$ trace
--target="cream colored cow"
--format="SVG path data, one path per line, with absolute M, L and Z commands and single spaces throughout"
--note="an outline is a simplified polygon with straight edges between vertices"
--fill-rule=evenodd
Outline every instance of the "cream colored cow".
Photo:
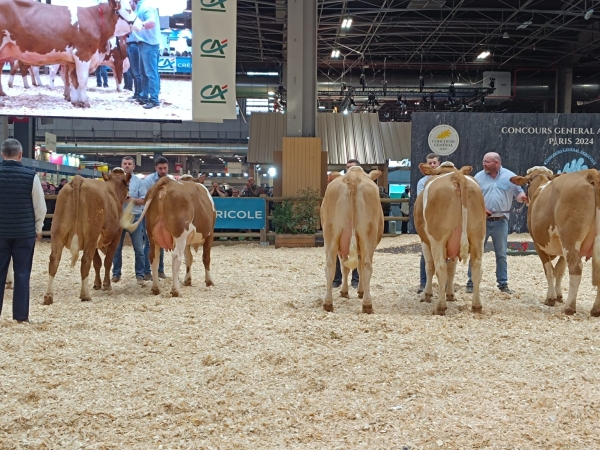
M 321 217 L 326 255 L 326 276 L 327 290 L 323 305 L 326 311 L 333 312 L 332 284 L 335 272 L 336 258 L 340 258 L 343 277 L 342 278 L 341 297 L 348 297 L 348 275 L 351 270 L 358 267 L 360 277 L 358 289 L 358 297 L 363 299 L 362 312 L 367 313 L 373 312 L 370 290 L 370 281 L 372 273 L 372 262 L 374 251 L 382 237 L 384 220 L 380 200 L 378 187 L 374 182 L 382 173 L 376 170 L 366 174 L 360 166 L 353 166 L 343 176 L 338 173 L 331 174 L 329 178 L 331 181 L 327 188 L 321 207 Z
M 431 302 L 433 292 L 432 281 L 434 271 L 437 276 L 439 288 L 438 298 L 434 308 L 434 314 L 444 315 L 447 307 L 445 301 L 454 301 L 454 278 L 457 258 L 465 262 L 470 255 L 473 284 L 472 312 L 481 312 L 482 308 L 479 289 L 481 278 L 481 269 L 484 241 L 486 233 L 486 216 L 483 196 L 478 183 L 468 175 L 473 168 L 465 165 L 459 170 L 449 161 L 434 169 L 423 162 L 419 167 L 423 175 L 431 175 L 424 188 L 415 201 L 413 216 L 416 229 L 421 239 L 423 253 L 426 263 L 427 282 L 424 291 L 423 301 Z
M 529 169 L 525 177 L 520 176 L 512 177 L 510 182 L 519 185 L 529 184 L 529 193 L 530 203 L 528 211 L 528 227 L 536 249 L 543 265 L 548 284 L 545 305 L 554 306 L 557 301 L 562 302 L 561 282 L 567 265 L 569 270 L 569 291 L 564 313 L 570 315 L 576 313 L 576 299 L 581 279 L 583 264 L 580 257 L 592 258 L 592 284 L 596 287 L 600 286 L 600 174 L 595 168 L 571 173 L 565 173 L 555 176 L 551 170 L 541 165 Z M 600 316 L 600 291 L 598 291 L 591 312 L 594 317 Z M 557 255 L 559 259 L 554 267 L 552 263 Z

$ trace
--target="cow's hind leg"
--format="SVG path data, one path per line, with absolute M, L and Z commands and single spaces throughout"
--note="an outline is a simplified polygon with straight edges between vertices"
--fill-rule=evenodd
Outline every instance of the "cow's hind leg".
M 326 293 L 325 297 L 323 301 L 323 309 L 328 312 L 333 312 L 333 301 L 332 288 L 333 280 L 335 276 L 336 259 L 339 257 L 337 255 L 338 251 L 337 247 L 333 244 L 328 242 L 325 246 L 326 250 L 326 264 L 325 268 L 326 282 Z
M 212 278 L 210 270 L 211 255 L 211 251 L 213 240 L 214 235 L 211 233 L 206 239 L 203 244 L 203 263 L 205 271 L 205 283 L 207 287 L 214 286 L 214 281 Z
M 53 284 L 56 273 L 59 266 L 64 246 L 57 236 L 51 240 L 51 252 L 49 260 L 49 279 L 47 288 L 46 293 L 44 297 L 44 305 L 49 305 L 53 303 Z
M 95 279 L 93 287 L 94 290 L 100 290 L 102 287 L 100 275 L 100 271 L 102 266 L 102 262 L 101 257 L 98 250 L 96 250 L 94 254 L 93 263 L 93 265 L 95 273 Z
M 174 297 L 180 297 L 180 292 L 179 273 L 181 264 L 183 260 L 186 247 L 187 238 L 190 233 L 189 231 L 184 231 L 184 233 L 179 237 L 175 239 L 175 245 L 172 256 L 172 284 L 171 295 Z
M 547 282 L 547 291 L 546 298 L 544 304 L 548 306 L 555 306 L 557 298 L 556 291 L 555 292 L 556 281 L 555 274 L 556 270 L 552 263 L 553 257 L 545 253 L 539 246 L 535 245 L 538 255 L 542 263 Z M 560 257 L 557 267 L 559 266 L 561 260 L 564 260 L 564 257 Z M 564 274 L 564 267 L 563 272 Z M 565 264 L 566 267 L 566 261 Z
M 581 256 L 579 251 L 570 246 L 570 252 L 569 250 L 566 257 L 569 270 L 569 290 L 564 313 L 568 315 L 576 314 L 576 300 L 581 279 L 583 264 L 581 260 Z
M 348 284 L 348 277 L 351 272 L 351 269 L 347 267 L 346 266 L 340 258 L 340 267 L 342 274 L 342 285 L 340 291 L 340 296 L 344 298 L 349 298 L 349 292 L 348 294 L 349 289 Z
M 558 260 L 556 264 L 554 269 L 555 279 L 555 285 L 556 301 L 563 304 L 562 288 L 561 283 L 562 285 L 562 281 L 567 265 L 566 260 L 562 255 Z
M 190 286 L 192 285 L 192 281 L 191 270 L 193 262 L 193 255 L 191 251 L 191 245 L 186 245 L 184 255 L 186 268 L 186 272 L 183 284 L 185 285 L 183 286 Z
M 158 295 L 160 292 L 158 275 L 158 271 L 160 259 L 160 247 L 154 243 L 153 239 L 149 237 L 148 245 L 150 245 L 150 254 L 151 264 L 152 280 L 153 282 L 151 291 L 154 295 Z
M 123 233 L 118 233 L 118 237 L 111 242 L 106 249 L 106 252 L 104 260 L 104 266 L 105 270 L 104 279 L 102 287 L 103 291 L 109 291 L 112 289 L 111 284 L 111 272 L 112 264 L 116 250 L 120 242 L 120 238 Z
M 446 262 L 448 276 L 446 285 L 445 289 L 446 297 L 446 301 L 452 302 L 456 300 L 454 293 L 454 278 L 456 270 L 456 259 L 451 259 Z
M 431 303 L 432 299 L 433 290 L 432 289 L 432 283 L 434 272 L 435 267 L 433 262 L 433 258 L 431 253 L 431 249 L 429 245 L 423 242 L 421 244 L 423 255 L 425 260 L 426 272 L 426 284 L 421 301 Z
M 445 249 L 446 245 L 439 242 L 432 244 L 432 250 L 431 254 L 433 259 L 434 264 L 438 281 L 438 298 L 435 304 L 434 311 L 433 313 L 437 315 L 444 315 L 447 308 L 445 294 L 446 284 L 448 280 L 446 260 Z
M 363 297 L 362 312 L 364 313 L 371 314 L 373 313 L 372 300 L 370 292 L 370 284 L 372 273 L 372 261 L 373 251 L 370 249 L 366 249 L 368 250 L 363 253 L 367 254 L 361 258 L 361 265 L 362 269 L 360 273 L 360 284 L 364 291 Z
M 82 281 L 80 297 L 81 301 L 91 301 L 91 295 L 89 289 L 89 274 L 94 256 L 94 252 L 98 250 L 92 247 L 90 248 L 84 248 L 83 255 L 81 261 L 81 277 Z

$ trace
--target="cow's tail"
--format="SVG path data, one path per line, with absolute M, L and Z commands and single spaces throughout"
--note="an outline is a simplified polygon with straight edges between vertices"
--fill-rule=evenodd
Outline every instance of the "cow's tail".
M 71 261 L 71 267 L 74 267 L 78 259 L 80 246 L 83 234 L 83 226 L 81 218 L 79 216 L 81 188 L 84 180 L 81 176 L 75 176 L 71 182 L 74 211 L 74 231 L 70 245 L 70 250 L 72 258 Z
M 352 270 L 358 267 L 358 255 L 356 234 L 355 225 L 356 223 L 355 218 L 357 190 L 357 177 L 351 176 L 347 177 L 346 181 L 350 194 L 350 215 L 350 224 L 352 232 L 351 237 L 348 258 L 344 263 L 344 266 Z
M 462 228 L 460 242 L 460 249 L 459 258 L 464 263 L 468 262 L 469 249 L 469 245 L 467 232 L 468 220 L 468 189 L 466 176 L 462 172 L 457 172 L 455 179 L 458 185 L 460 198 L 461 196 Z
M 594 179 L 592 183 L 594 185 L 595 193 L 595 235 L 593 247 L 592 262 L 592 285 L 600 288 L 600 172 L 595 171 L 594 175 L 595 175 Z
M 144 205 L 143 211 L 139 219 L 134 223 L 134 215 L 132 211 L 134 206 L 133 201 L 129 202 L 122 215 L 120 221 L 121 227 L 127 231 L 132 232 L 136 230 L 144 218 L 149 207 L 152 201 L 152 198 L 146 199 L 146 203 Z

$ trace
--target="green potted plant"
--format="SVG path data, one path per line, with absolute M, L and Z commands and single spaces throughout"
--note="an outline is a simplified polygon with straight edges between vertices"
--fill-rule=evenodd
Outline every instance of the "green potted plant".
M 272 220 L 275 230 L 275 247 L 308 247 L 315 246 L 315 235 L 320 222 L 319 204 L 320 200 L 318 191 L 310 188 L 305 188 L 298 192 L 300 198 L 293 200 L 287 200 L 278 205 L 274 208 Z

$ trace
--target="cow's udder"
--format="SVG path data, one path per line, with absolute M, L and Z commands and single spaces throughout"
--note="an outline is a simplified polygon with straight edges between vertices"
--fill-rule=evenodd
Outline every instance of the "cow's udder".
M 157 245 L 162 248 L 168 250 L 174 250 L 173 240 L 173 236 L 167 228 L 165 224 L 163 219 L 159 219 L 154 226 L 152 231 L 153 239 Z
M 453 231 L 451 235 L 446 244 L 447 249 L 447 258 L 451 259 L 455 258 L 459 255 L 460 247 L 460 241 L 462 230 L 461 226 L 457 226 Z

